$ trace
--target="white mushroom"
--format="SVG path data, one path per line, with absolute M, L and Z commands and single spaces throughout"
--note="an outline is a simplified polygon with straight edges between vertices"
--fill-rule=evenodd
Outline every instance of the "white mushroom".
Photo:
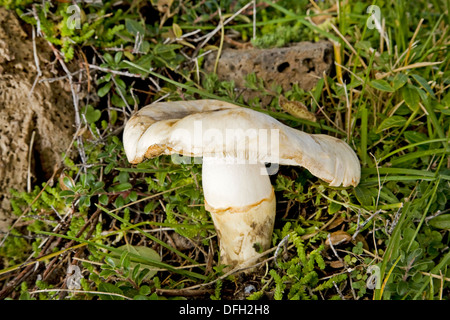
M 275 195 L 264 163 L 301 166 L 308 169 L 312 174 L 334 186 L 357 186 L 360 178 L 360 165 L 356 154 L 345 142 L 330 136 L 318 134 L 308 134 L 285 125 L 265 114 L 218 100 L 195 100 L 193 101 L 161 102 L 152 104 L 142 108 L 126 124 L 123 137 L 125 151 L 129 162 L 135 164 L 152 157 L 177 154 L 193 157 L 203 157 L 202 180 L 206 209 L 210 212 L 219 238 L 221 263 L 233 267 L 247 267 L 255 263 L 259 255 L 259 251 L 269 249 L 275 217 Z

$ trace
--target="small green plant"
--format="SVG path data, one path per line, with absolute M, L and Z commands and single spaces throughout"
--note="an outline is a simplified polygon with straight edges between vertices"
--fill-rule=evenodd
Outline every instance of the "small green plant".
M 320 245 L 315 249 L 308 251 L 306 249 L 310 243 L 314 243 L 325 235 L 319 234 L 314 236 L 308 241 L 303 240 L 302 236 L 307 234 L 305 229 L 298 226 L 293 228 L 292 224 L 288 221 L 281 231 L 281 237 L 285 238 L 289 236 L 289 241 L 292 245 L 294 252 L 290 259 L 283 261 L 277 260 L 277 269 L 271 269 L 269 273 L 273 282 L 274 287 L 273 291 L 274 299 L 280 300 L 285 298 L 291 300 L 300 300 L 318 299 L 317 293 L 321 293 L 346 280 L 347 274 L 336 275 L 325 281 L 321 281 L 319 276 L 321 272 L 326 266 L 323 256 L 325 249 L 324 245 Z M 296 230 L 293 233 L 292 229 Z

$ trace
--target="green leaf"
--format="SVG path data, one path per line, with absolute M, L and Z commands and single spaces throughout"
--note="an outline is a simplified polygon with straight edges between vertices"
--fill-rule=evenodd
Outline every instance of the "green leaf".
M 104 194 L 103 194 L 99 196 L 99 200 L 100 204 L 105 205 L 107 205 L 109 201 L 109 199 L 108 195 Z
M 60 197 L 65 197 L 72 196 L 76 195 L 74 194 L 76 193 L 71 190 L 64 190 L 59 193 Z
M 125 107 L 126 105 L 126 104 L 119 95 L 115 94 L 113 94 L 111 100 L 112 104 L 117 107 Z
M 128 172 L 124 171 L 123 171 L 121 172 L 120 172 L 118 176 L 115 177 L 113 181 L 116 182 L 125 183 L 129 181 L 129 176 Z
M 145 285 L 144 285 L 140 287 L 139 293 L 142 295 L 147 295 L 151 293 L 151 288 L 149 286 Z
M 172 27 L 173 27 L 173 31 L 176 38 L 181 38 L 181 37 L 183 33 L 181 28 L 178 24 L 174 23 Z
M 370 41 L 358 41 L 357 43 L 356 41 L 355 47 L 356 49 L 360 49 L 366 52 L 369 52 L 371 49 L 371 45 Z
M 396 90 L 396 91 L 401 88 L 405 85 L 408 79 L 408 78 L 405 74 L 401 73 L 399 73 L 394 77 L 393 82 L 392 80 L 394 90 Z
M 110 188 L 112 191 L 119 192 L 125 191 L 131 189 L 132 187 L 131 183 L 125 182 L 127 183 L 121 183 Z
M 377 133 L 379 133 L 385 130 L 396 127 L 400 127 L 406 124 L 406 119 L 400 116 L 393 116 L 383 120 L 383 121 L 379 126 L 376 132 Z
M 114 61 L 112 55 L 108 53 L 105 53 L 103 56 L 103 57 L 105 60 L 107 64 L 112 65 L 114 64 Z
M 373 204 L 373 200 L 372 202 L 373 197 L 369 189 L 364 187 L 356 186 L 358 187 L 354 188 L 356 198 L 361 204 L 362 205 L 369 206 Z
M 419 93 L 415 87 L 409 86 L 405 86 L 407 87 L 403 87 L 401 91 L 403 99 L 404 99 L 407 106 L 413 111 L 414 111 L 418 108 L 420 100 L 420 97 Z
M 114 202 L 114 206 L 117 208 L 120 208 L 124 206 L 125 204 L 125 200 L 122 196 L 118 196 L 115 200 Z
M 65 186 L 72 190 L 74 189 L 74 184 L 72 183 L 74 183 L 73 179 L 67 176 L 63 178 L 63 182 Z
M 409 287 L 408 283 L 404 281 L 400 281 L 397 285 L 396 289 L 398 294 L 402 296 L 407 293 Z
M 128 197 L 128 199 L 132 202 L 136 201 L 138 196 L 136 191 L 131 191 Z
M 121 61 L 123 54 L 123 53 L 124 52 L 120 51 L 116 53 L 114 57 L 114 60 L 115 64 L 119 64 L 120 60 Z
M 429 93 L 432 98 L 436 99 L 436 97 L 431 87 L 428 83 L 427 80 L 420 76 L 416 74 L 412 74 L 412 77 Z
M 97 93 L 99 97 L 103 97 L 110 91 L 112 83 L 110 82 L 109 82 L 104 85 L 104 86 L 99 89 Z
M 87 122 L 90 124 L 94 123 L 100 119 L 101 115 L 101 111 L 96 109 L 91 105 L 87 105 L 82 111 L 85 116 Z M 104 87 L 99 90 L 99 91 L 104 88 Z
M 99 284 L 98 289 L 99 291 L 104 292 L 113 293 L 123 295 L 123 293 L 121 289 L 110 283 L 105 283 L 103 282 Z M 123 300 L 123 298 L 115 295 L 108 295 L 100 294 L 99 296 L 101 300 Z
M 119 77 L 115 77 L 115 80 L 118 88 L 122 89 L 122 91 L 125 91 L 126 89 L 126 85 L 124 81 Z
M 154 49 L 154 53 L 158 55 L 163 55 L 174 51 L 175 50 L 182 48 L 184 46 L 177 44 L 167 44 L 165 45 L 161 44 L 157 44 Z
M 158 253 L 154 250 L 145 246 L 134 246 L 127 244 L 116 249 L 121 250 L 112 254 L 111 260 L 117 265 L 119 265 L 121 257 L 122 257 L 128 253 L 131 253 L 142 257 L 149 260 L 153 260 L 157 262 L 161 262 L 161 258 Z M 149 270 L 143 279 L 148 279 L 152 277 L 157 273 L 158 269 L 148 263 L 147 260 L 141 260 L 137 258 L 130 257 L 129 269 L 134 270 L 139 265 L 139 273 L 145 269 Z M 121 251 L 121 255 L 117 254 Z
M 444 107 L 450 107 L 450 91 L 447 91 L 447 94 L 445 94 L 444 98 L 442 98 L 441 102 Z
M 114 125 L 116 122 L 118 118 L 117 111 L 113 109 L 111 110 L 110 111 L 110 121 L 111 125 Z
M 146 54 L 141 57 L 137 60 L 135 61 L 135 65 L 138 67 L 131 66 L 127 63 L 127 59 L 121 62 L 121 67 L 123 64 L 123 68 L 128 68 L 129 72 L 139 74 L 147 74 L 144 71 L 150 70 L 152 68 L 153 64 L 154 57 L 153 54 Z
M 105 183 L 102 181 L 97 181 L 96 183 L 95 181 L 93 188 L 95 191 L 100 190 L 105 186 Z
M 340 210 L 341 208 L 341 204 L 339 204 L 335 202 L 331 202 L 328 207 L 328 212 L 329 214 L 333 214 Z
M 108 256 L 105 257 L 105 262 L 113 267 L 114 267 L 118 264 L 116 264 L 116 260 L 115 260 L 112 258 Z
M 138 21 L 131 19 L 125 19 L 125 22 L 126 30 L 133 35 L 136 36 L 138 32 L 141 36 L 145 35 L 145 29 Z
M 112 162 L 113 163 L 109 163 L 105 168 L 104 172 L 105 174 L 109 174 L 111 171 L 112 170 L 114 169 L 116 164 Z
M 149 214 L 151 212 L 156 208 L 158 204 L 153 202 L 149 202 L 144 208 L 144 212 L 145 214 Z
M 381 80 L 373 80 L 369 83 L 372 87 L 381 91 L 389 92 L 393 92 L 395 91 L 393 87 L 385 80 L 379 79 Z
M 420 132 L 414 131 L 405 131 L 404 134 L 406 140 L 411 144 L 422 142 L 427 140 L 428 138 L 426 135 Z
M 128 256 L 128 251 L 123 251 L 120 257 L 120 264 L 118 264 L 126 270 L 129 270 L 130 268 L 130 260 Z
M 450 229 L 450 214 L 442 214 L 430 220 L 429 220 L 428 224 L 435 228 L 440 229 Z
M 132 271 L 131 275 L 132 279 L 137 279 L 137 278 L 139 274 L 140 268 L 140 264 L 136 264 L 138 265 L 135 265 Z M 147 268 L 146 270 L 148 270 Z
M 79 199 L 79 203 L 78 206 L 81 207 L 85 206 L 88 207 L 91 205 L 90 196 L 86 195 L 82 195 Z

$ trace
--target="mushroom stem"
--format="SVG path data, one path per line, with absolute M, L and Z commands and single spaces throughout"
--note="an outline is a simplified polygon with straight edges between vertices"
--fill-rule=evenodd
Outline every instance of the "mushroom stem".
M 210 212 L 219 238 L 220 254 L 221 263 L 231 268 L 239 267 L 244 268 L 250 266 L 256 262 L 260 252 L 268 249 L 270 245 L 276 212 L 275 208 L 276 204 L 275 195 L 264 164 L 255 164 L 231 162 L 223 159 L 211 158 L 203 158 L 202 177 L 206 209 Z

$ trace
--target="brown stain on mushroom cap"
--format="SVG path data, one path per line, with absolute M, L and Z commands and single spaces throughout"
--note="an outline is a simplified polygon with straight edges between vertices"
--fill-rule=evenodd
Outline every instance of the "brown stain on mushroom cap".
M 147 150 L 145 154 L 145 158 L 153 158 L 158 156 L 164 153 L 166 149 L 166 146 L 156 145 L 151 145 Z

